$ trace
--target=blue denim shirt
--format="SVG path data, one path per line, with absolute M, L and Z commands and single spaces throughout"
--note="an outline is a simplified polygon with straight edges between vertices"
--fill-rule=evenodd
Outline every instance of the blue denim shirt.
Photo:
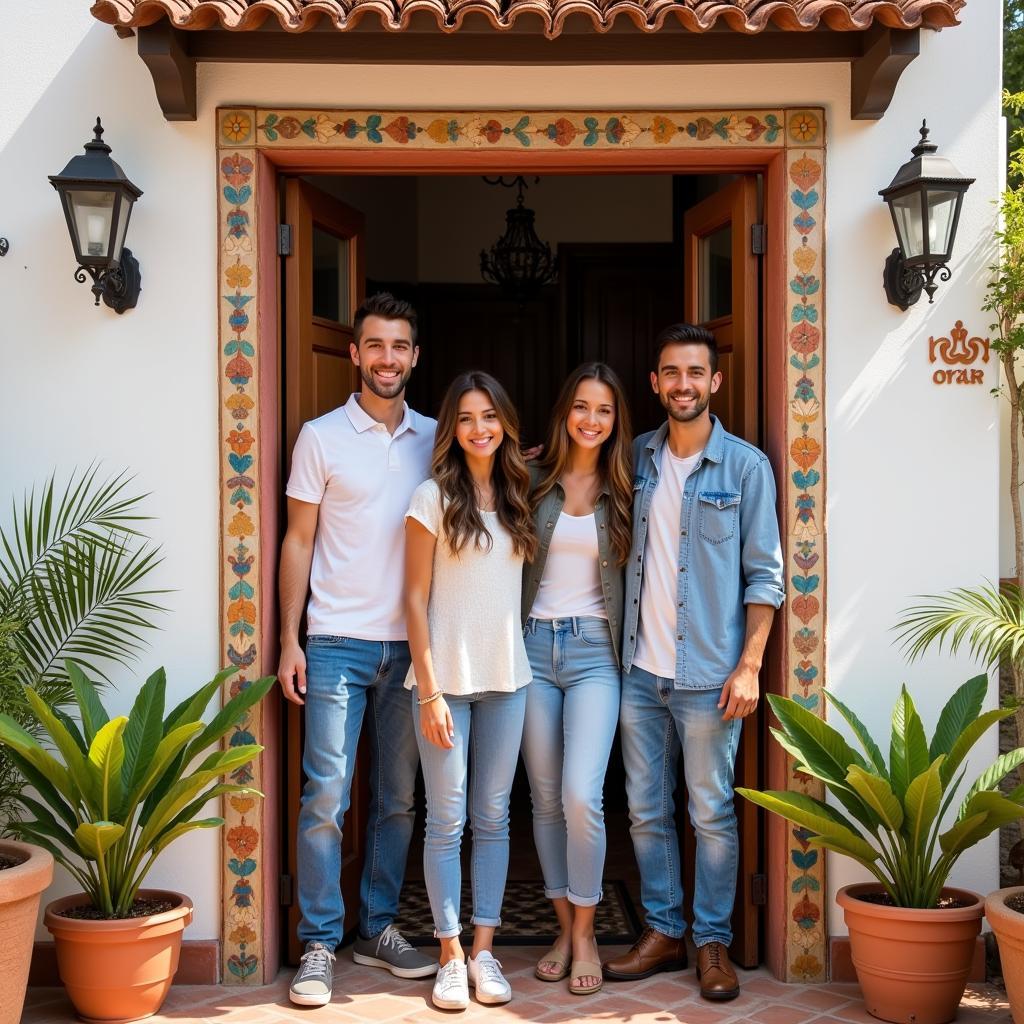
M 720 689 L 739 662 L 745 640 L 747 603 L 780 607 L 784 600 L 783 558 L 776 508 L 776 491 L 771 466 L 762 451 L 726 431 L 713 415 L 713 429 L 701 459 L 686 481 L 680 516 L 676 621 L 677 627 L 675 689 Z M 649 515 L 668 429 L 667 422 L 656 431 L 641 436 L 634 441 L 633 545 L 626 573 L 623 651 L 623 666 L 628 671 L 634 658 Z

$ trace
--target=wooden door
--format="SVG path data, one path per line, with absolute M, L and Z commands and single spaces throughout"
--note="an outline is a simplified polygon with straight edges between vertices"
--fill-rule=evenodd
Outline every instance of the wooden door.
M 710 408 L 729 431 L 755 444 L 760 444 L 759 367 L 759 268 L 751 240 L 758 209 L 757 184 L 754 176 L 741 176 L 686 211 L 684 218 L 686 321 L 708 327 L 718 342 L 723 383 Z M 747 968 L 760 963 L 760 911 L 764 898 L 762 853 L 762 815 L 752 803 L 737 797 L 736 812 L 739 820 L 740 858 L 733 923 L 734 941 L 730 951 L 733 959 Z M 744 722 L 736 766 L 736 787 L 761 788 L 763 713 L 761 709 Z M 687 823 L 684 838 L 684 863 L 687 867 L 686 891 L 691 894 L 695 839 Z M 762 693 L 767 692 L 762 678 Z
M 711 410 L 731 432 L 756 444 L 759 440 L 758 279 L 757 257 L 753 254 L 752 229 L 757 217 L 757 182 L 754 176 L 742 176 L 689 209 L 684 216 L 685 314 L 688 322 L 705 326 L 715 334 L 720 354 L 719 368 L 724 376 L 723 386 L 712 399 Z
M 284 448 L 288 460 L 302 424 L 343 404 L 358 385 L 358 371 L 350 359 L 349 346 L 353 339 L 352 316 L 364 297 L 365 236 L 363 214 L 301 180 L 290 177 L 284 181 L 285 222 L 291 227 L 291 250 L 284 260 Z M 283 873 L 292 880 L 287 917 L 288 961 L 296 964 L 302 951 L 296 935 L 299 917 L 294 891 L 296 880 L 296 833 L 302 783 L 303 708 L 287 703 L 284 796 L 287 828 Z M 352 800 L 343 831 L 341 884 L 346 907 L 346 930 L 356 924 L 368 797 L 362 750 L 353 783 Z

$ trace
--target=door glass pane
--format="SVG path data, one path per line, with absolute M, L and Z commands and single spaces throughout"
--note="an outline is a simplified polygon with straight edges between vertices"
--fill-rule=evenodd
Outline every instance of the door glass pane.
M 732 306 L 732 224 L 728 223 L 710 234 L 700 238 L 698 244 L 698 321 L 705 322 L 730 315 Z
M 313 230 L 313 250 L 312 299 L 313 315 L 345 325 L 351 324 L 350 292 L 349 279 L 350 244 L 348 239 L 341 239 L 315 226 Z

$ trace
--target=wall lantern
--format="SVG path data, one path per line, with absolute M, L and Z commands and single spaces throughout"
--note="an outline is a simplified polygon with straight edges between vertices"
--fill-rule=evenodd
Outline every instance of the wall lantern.
M 524 205 L 524 189 L 530 187 L 521 174 L 508 181 L 503 177 L 483 177 L 487 184 L 518 189 L 516 206 L 507 211 L 505 231 L 489 249 L 480 252 L 480 274 L 485 281 L 499 285 L 503 291 L 521 305 L 534 296 L 546 285 L 553 284 L 557 279 L 557 257 L 553 254 L 550 246 L 539 238 L 534 227 L 535 211 Z M 534 185 L 540 181 L 539 177 L 534 177 Z
M 143 194 L 125 175 L 120 166 L 110 158 L 111 148 L 102 141 L 103 128 L 97 116 L 94 139 L 85 144 L 85 153 L 72 158 L 60 174 L 48 178 L 60 195 L 78 266 L 74 279 L 84 284 L 87 272 L 93 279 L 92 291 L 98 306 L 100 298 L 119 314 L 135 306 L 141 289 L 141 277 L 139 264 L 124 243 L 133 204 Z
M 888 301 L 904 310 L 917 302 L 923 288 L 932 303 L 937 286 L 934 280 L 949 281 L 951 274 L 948 264 L 952 253 L 964 194 L 975 179 L 963 177 L 950 161 L 936 155 L 937 145 L 929 141 L 927 124 L 924 120 L 920 130 L 921 140 L 912 150 L 913 158 L 901 167 L 889 185 L 879 192 L 889 206 L 899 245 L 886 260 L 883 281 Z

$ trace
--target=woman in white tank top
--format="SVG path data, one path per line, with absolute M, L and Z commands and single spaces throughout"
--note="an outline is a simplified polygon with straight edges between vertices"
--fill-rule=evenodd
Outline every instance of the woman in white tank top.
M 620 685 L 620 647 L 623 605 L 623 568 L 630 551 L 632 488 L 631 431 L 623 388 L 615 374 L 602 362 L 581 365 L 566 381 L 555 407 L 544 459 L 533 474 L 535 485 L 531 499 L 539 540 L 538 556 L 524 568 L 523 607 L 526 647 L 534 679 L 528 689 L 522 751 L 531 785 L 535 841 L 544 876 L 545 893 L 552 901 L 560 929 L 554 944 L 537 964 L 535 975 L 543 981 L 559 981 L 570 974 L 569 991 L 580 996 L 599 991 L 603 980 L 593 925 L 600 897 L 606 845 L 602 800 L 604 777 L 618 718 Z

